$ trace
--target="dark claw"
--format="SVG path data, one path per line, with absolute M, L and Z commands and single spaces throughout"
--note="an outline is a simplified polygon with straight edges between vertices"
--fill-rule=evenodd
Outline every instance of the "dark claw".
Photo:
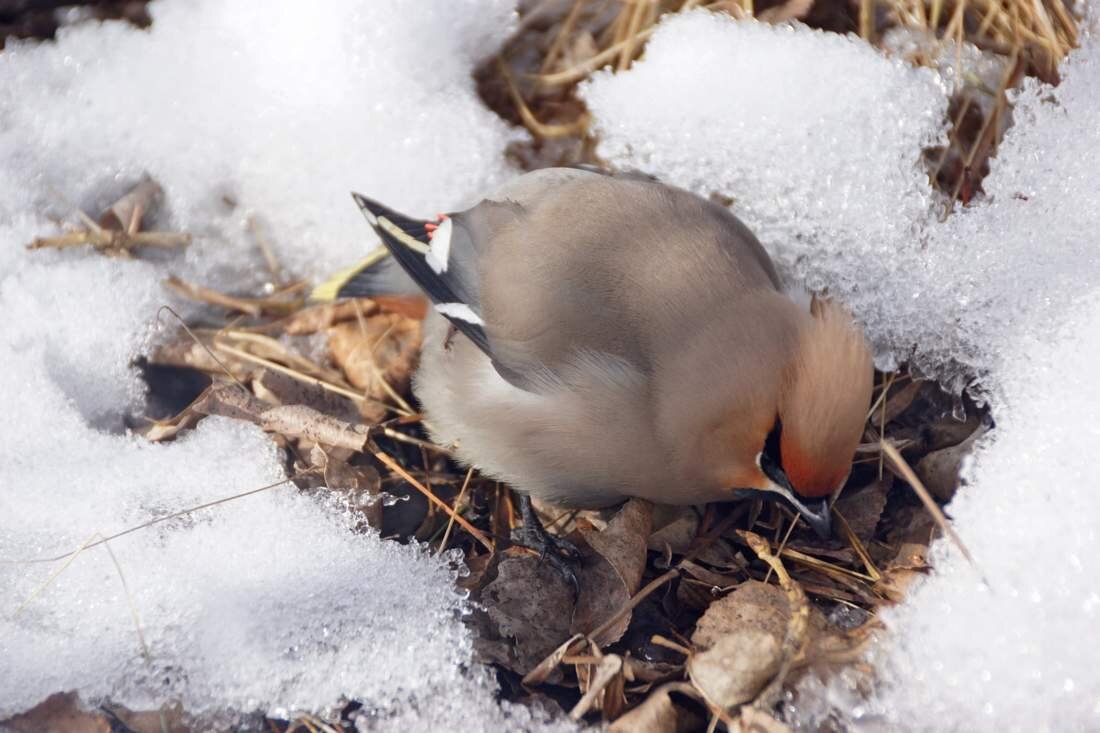
M 576 546 L 568 540 L 551 534 L 543 527 L 532 507 L 529 496 L 520 494 L 520 511 L 524 523 L 522 527 L 513 530 L 513 543 L 538 552 L 541 560 L 549 563 L 573 588 L 575 593 L 579 594 L 579 583 L 575 570 L 581 563 L 582 555 Z

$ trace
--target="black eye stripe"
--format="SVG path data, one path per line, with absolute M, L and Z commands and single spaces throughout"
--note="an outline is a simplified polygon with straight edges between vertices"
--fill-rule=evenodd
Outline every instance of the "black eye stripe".
M 782 468 L 781 443 L 782 423 L 778 416 L 777 416 L 773 427 L 766 439 L 760 458 L 761 469 L 768 478 L 779 485 L 787 483 Z

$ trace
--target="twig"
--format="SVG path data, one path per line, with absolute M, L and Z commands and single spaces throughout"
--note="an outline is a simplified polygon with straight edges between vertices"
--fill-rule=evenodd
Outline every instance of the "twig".
M 65 563 L 66 567 L 80 552 L 160 523 L 248 496 L 279 487 L 316 471 L 312 468 L 293 475 L 280 481 L 257 488 L 181 510 L 148 521 L 94 541 L 90 541 L 99 534 L 92 535 L 86 543 L 69 552 L 52 557 L 23 560 L 12 560 L 0 559 L 0 563 L 11 564 L 27 564 L 50 563 L 71 558 Z
M 443 536 L 438 547 L 437 552 L 443 552 L 448 542 L 454 523 L 454 517 L 458 515 L 459 507 L 464 497 L 469 485 L 473 472 L 472 466 L 468 470 L 460 491 L 454 502 L 455 506 L 455 513 L 450 516 Z
M 883 442 L 881 446 L 883 451 L 891 465 L 901 478 L 908 482 L 940 528 L 956 546 L 979 575 L 984 583 L 988 586 L 988 581 L 966 546 L 951 525 L 924 485 L 896 448 L 890 442 Z
M 390 456 L 379 448 L 373 441 L 368 441 L 367 448 L 377 459 L 419 491 L 431 502 L 440 508 L 491 552 L 495 551 L 493 545 L 483 533 L 417 480 L 403 467 Z

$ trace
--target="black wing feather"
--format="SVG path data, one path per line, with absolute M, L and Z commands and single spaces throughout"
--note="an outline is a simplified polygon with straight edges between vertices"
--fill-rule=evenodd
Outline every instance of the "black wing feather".
M 423 253 L 403 241 L 382 225 L 382 220 L 387 220 L 394 226 L 426 247 L 430 242 L 424 221 L 411 218 L 399 213 L 380 203 L 354 192 L 352 196 L 394 259 L 434 303 L 463 303 L 469 305 L 469 298 L 463 296 L 461 285 L 447 277 L 447 273 L 436 273 L 427 262 Z M 493 356 L 485 329 L 477 324 L 443 314 L 453 325 L 489 356 Z

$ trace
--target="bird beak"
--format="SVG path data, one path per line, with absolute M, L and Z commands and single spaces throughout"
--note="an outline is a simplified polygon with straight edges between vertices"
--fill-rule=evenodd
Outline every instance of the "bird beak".
M 812 504 L 804 503 L 795 493 L 789 481 L 780 471 L 774 478 L 779 479 L 778 483 L 773 480 L 771 491 L 780 495 L 795 508 L 819 538 L 825 540 L 831 538 L 831 517 L 828 497 Z
M 811 506 L 794 499 L 790 501 L 818 537 L 823 540 L 831 538 L 831 517 L 828 497 Z

